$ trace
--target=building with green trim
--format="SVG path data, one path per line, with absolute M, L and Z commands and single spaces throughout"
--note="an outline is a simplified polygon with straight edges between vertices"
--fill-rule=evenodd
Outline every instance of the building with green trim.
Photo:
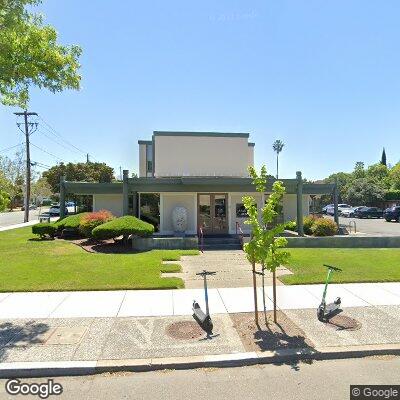
M 246 233 L 249 229 L 244 223 L 246 215 L 242 200 L 243 195 L 253 195 L 259 208 L 263 205 L 271 190 L 274 178 L 269 179 L 265 194 L 257 193 L 248 173 L 248 166 L 254 164 L 254 154 L 255 144 L 248 141 L 249 133 L 187 132 L 177 132 L 155 131 L 151 140 L 139 140 L 139 177 L 130 179 L 128 170 L 123 171 L 123 182 L 106 183 L 70 182 L 61 180 L 61 202 L 69 195 L 93 195 L 93 210 L 107 209 L 117 216 L 131 214 L 153 223 L 156 227 L 159 235 L 171 236 L 175 235 L 172 214 L 177 207 L 185 208 L 187 216 L 186 235 L 196 235 L 200 226 L 206 235 L 220 235 L 235 234 L 238 226 Z M 301 171 L 292 179 L 281 179 L 286 189 L 282 206 L 282 217 L 285 221 L 297 219 L 301 234 L 303 216 L 309 214 L 311 197 L 326 194 L 333 194 L 335 199 L 336 186 L 331 184 L 315 184 L 303 183 Z

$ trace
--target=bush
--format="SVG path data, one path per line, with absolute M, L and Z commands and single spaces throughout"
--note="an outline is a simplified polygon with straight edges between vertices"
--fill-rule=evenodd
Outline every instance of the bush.
M 83 236 L 88 237 L 92 237 L 92 230 L 98 226 L 107 222 L 111 221 L 114 217 L 110 211 L 106 210 L 100 210 L 100 211 L 88 213 L 81 218 L 79 226 L 79 231 Z
M 339 231 L 335 222 L 331 220 L 322 218 L 320 218 L 316 220 L 315 219 L 314 223 L 311 228 L 312 232 L 315 236 L 332 236 L 334 235 Z
M 284 225 L 284 227 L 286 230 L 297 231 L 297 225 L 296 221 L 287 221 Z
M 122 216 L 124 217 L 117 218 L 109 222 L 107 222 L 93 229 L 92 234 L 94 238 L 99 239 L 108 239 L 115 238 L 119 236 L 128 237 L 126 236 L 132 235 L 144 237 L 149 236 L 154 232 L 154 226 L 133 216 Z
M 72 229 L 77 231 L 78 233 L 81 220 L 84 216 L 88 214 L 89 213 L 81 213 L 74 215 L 68 216 L 55 222 L 54 224 L 60 232 L 64 229 Z
M 56 234 L 57 228 L 54 223 L 38 223 L 40 224 L 33 225 L 32 228 L 32 233 L 35 234 L 39 235 L 41 239 L 45 239 L 46 235 L 52 238 L 54 238 L 55 234 Z
M 314 224 L 318 218 L 313 215 L 308 215 L 310 216 L 305 217 L 303 221 L 303 229 L 305 234 L 308 235 L 312 235 L 313 233 L 312 228 Z

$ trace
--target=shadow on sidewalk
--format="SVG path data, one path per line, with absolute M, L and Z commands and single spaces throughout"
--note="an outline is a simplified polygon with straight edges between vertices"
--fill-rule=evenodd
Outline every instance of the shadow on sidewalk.
M 299 365 L 301 362 L 310 364 L 314 361 L 310 358 L 307 358 L 308 355 L 317 353 L 311 340 L 306 337 L 304 332 L 289 318 L 283 312 L 279 311 L 277 317 L 276 325 L 273 320 L 273 312 L 267 312 L 266 319 L 263 313 L 259 312 L 259 324 L 256 325 L 253 313 L 232 314 L 231 317 L 235 327 L 247 351 L 267 352 L 273 352 L 277 356 L 288 356 L 288 361 L 276 363 L 276 365 L 286 364 L 290 365 L 295 370 L 299 370 Z M 293 350 L 296 350 L 296 356 L 293 356 Z
M 32 345 L 44 343 L 44 335 L 50 330 L 50 326 L 44 323 L 37 323 L 33 321 L 29 321 L 25 323 L 18 324 L 7 322 L 0 324 L 0 362 L 7 361 L 7 352 L 17 348 L 23 348 Z

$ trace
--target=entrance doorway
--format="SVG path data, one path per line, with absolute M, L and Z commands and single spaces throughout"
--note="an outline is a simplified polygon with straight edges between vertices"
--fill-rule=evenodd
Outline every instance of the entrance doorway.
M 209 193 L 205 194 L 198 194 L 198 226 L 203 228 L 204 235 L 223 235 L 228 233 L 228 220 L 227 215 L 228 197 L 226 193 L 218 194 L 220 193 Z

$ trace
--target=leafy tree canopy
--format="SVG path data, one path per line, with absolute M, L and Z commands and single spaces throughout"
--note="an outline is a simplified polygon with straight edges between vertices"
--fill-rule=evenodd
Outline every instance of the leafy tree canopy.
M 29 100 L 29 89 L 31 85 L 47 89 L 54 93 L 67 89 L 79 89 L 81 77 L 78 72 L 80 65 L 77 60 L 81 54 L 81 48 L 75 45 L 65 46 L 58 43 L 56 30 L 51 25 L 44 25 L 42 16 L 31 12 L 31 7 L 40 4 L 42 0 L 0 0 L 0 100 L 2 104 L 27 108 Z
M 59 193 L 59 185 L 61 176 L 65 175 L 67 181 L 106 182 L 111 182 L 114 178 L 114 171 L 112 167 L 108 166 L 104 163 L 94 163 L 91 162 L 87 163 L 70 163 L 66 164 L 62 163 L 49 169 L 43 173 L 43 176 L 47 181 L 53 193 Z

